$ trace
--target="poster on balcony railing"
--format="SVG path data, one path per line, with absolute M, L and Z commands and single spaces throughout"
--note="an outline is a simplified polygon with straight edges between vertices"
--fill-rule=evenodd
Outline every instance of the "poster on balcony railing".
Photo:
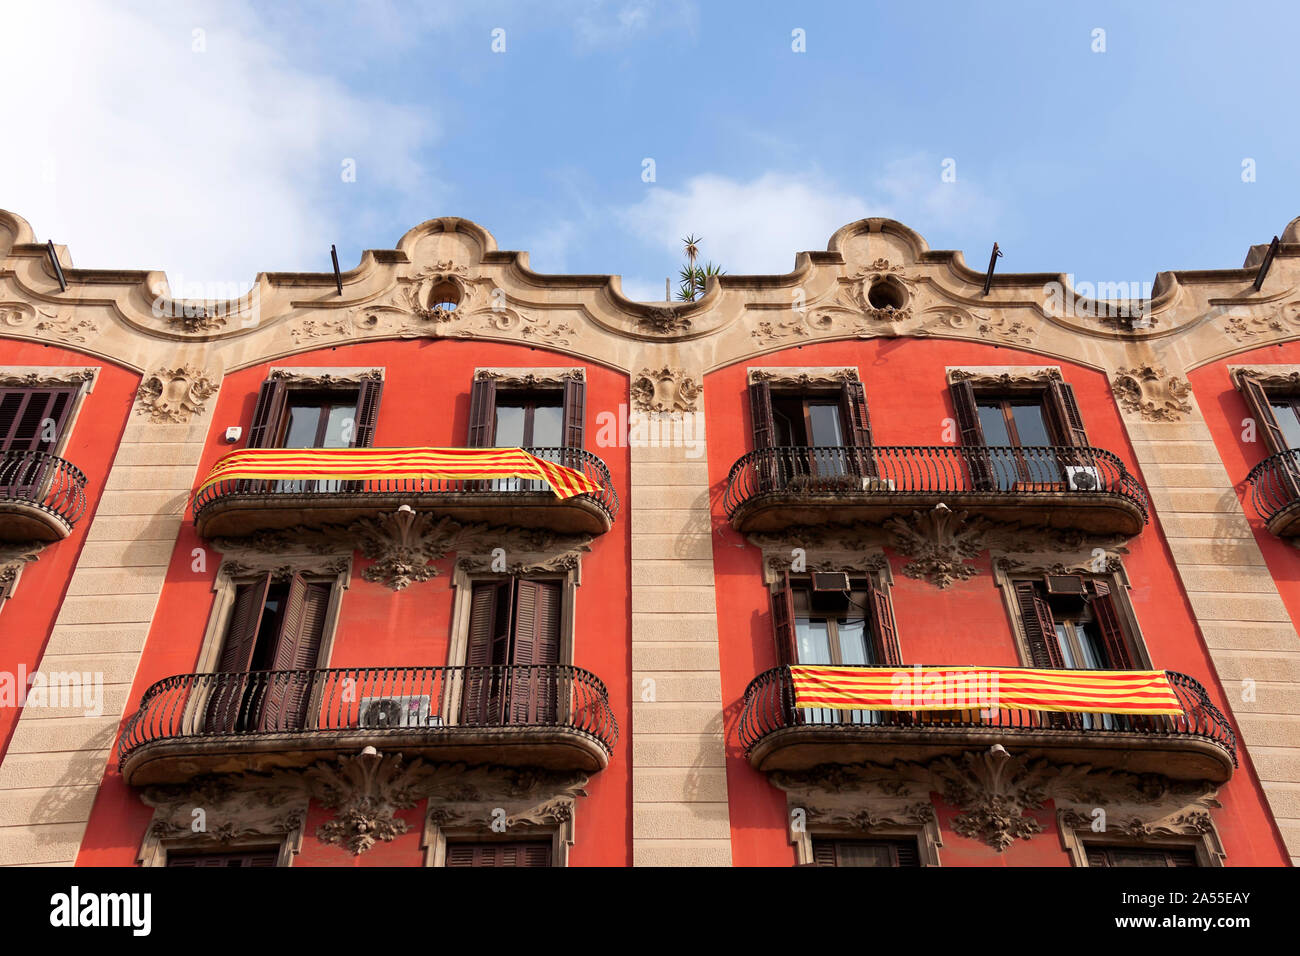
M 849 710 L 948 711 L 997 709 L 1116 714 L 1181 715 L 1184 711 L 1165 671 L 1056 670 L 996 667 L 936 667 L 886 668 L 815 666 L 791 666 L 796 707 Z
M 600 486 L 582 472 L 535 456 L 521 448 L 405 448 L 371 448 L 241 449 L 225 456 L 217 462 L 198 490 L 223 481 L 255 479 L 278 480 L 337 479 L 371 481 L 394 479 L 432 479 L 465 480 L 516 478 L 546 481 L 557 497 L 563 499 L 586 493 L 600 493 Z

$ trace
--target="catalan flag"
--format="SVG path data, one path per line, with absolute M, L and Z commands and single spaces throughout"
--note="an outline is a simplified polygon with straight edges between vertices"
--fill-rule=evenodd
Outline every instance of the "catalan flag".
M 942 711 L 985 709 L 1029 710 L 1083 713 L 1182 715 L 1184 710 L 1164 671 L 1114 670 L 1060 670 L 996 667 L 865 667 L 791 666 L 796 707 L 845 710 Z
M 580 471 L 537 457 L 521 448 L 449 448 L 404 447 L 400 448 L 316 448 L 294 449 L 263 448 L 238 450 L 219 459 L 198 490 L 221 481 L 245 479 L 264 480 L 300 480 L 323 479 L 362 480 L 405 479 L 490 479 L 515 478 L 546 481 L 558 498 L 564 499 L 601 490 L 599 485 Z

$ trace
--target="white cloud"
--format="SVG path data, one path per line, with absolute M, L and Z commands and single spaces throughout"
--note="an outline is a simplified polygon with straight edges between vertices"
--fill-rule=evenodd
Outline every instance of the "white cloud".
M 889 161 L 876 181 L 876 187 L 885 198 L 885 204 L 896 211 L 892 215 L 924 234 L 928 230 L 959 228 L 968 229 L 978 222 L 993 219 L 998 211 L 998 204 L 975 183 L 966 177 L 961 161 L 955 158 L 940 159 L 923 153 Z M 950 159 L 955 181 L 943 182 L 944 162 Z
M 398 199 L 419 196 L 427 207 L 432 186 L 417 161 L 416 148 L 433 134 L 426 113 L 349 92 L 340 82 L 291 63 L 293 40 L 285 24 L 271 32 L 250 3 L 202 3 L 181 9 L 161 5 L 145 9 L 90 1 L 76 4 L 15 4 L 6 8 L 0 59 L 6 66 L 5 126 L 13 138 L 0 154 L 0 205 L 30 220 L 39 237 L 67 244 L 78 267 L 165 268 L 177 294 L 177 284 L 251 282 L 257 270 L 328 269 L 328 245 L 339 240 L 352 190 Z M 345 157 L 357 160 L 357 184 L 343 183 L 340 174 Z M 201 30 L 206 52 L 195 52 L 196 30 Z
M 873 214 L 866 199 L 844 192 L 819 177 L 767 173 L 745 184 L 719 175 L 700 175 L 689 180 L 682 191 L 655 186 L 642 201 L 617 213 L 623 225 L 653 248 L 661 248 L 680 258 L 683 237 L 690 233 L 701 237 L 701 259 L 721 264 L 730 274 L 783 273 L 792 270 L 796 251 L 824 248 L 833 232 L 846 223 Z
M 604 0 L 580 0 L 573 7 L 572 19 L 574 35 L 579 48 L 594 49 L 606 48 L 623 44 L 635 38 L 671 31 L 693 40 L 697 29 L 699 14 L 695 4 L 686 0 L 632 0 L 611 3 Z

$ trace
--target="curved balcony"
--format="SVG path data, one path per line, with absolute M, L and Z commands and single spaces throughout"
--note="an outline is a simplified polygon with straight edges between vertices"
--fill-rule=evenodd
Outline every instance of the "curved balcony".
M 1280 537 L 1300 537 L 1300 450 L 1290 450 L 1265 459 L 1255 466 L 1248 475 L 1246 480 L 1251 489 L 1252 505 L 1263 520 L 1269 532 Z
M 1139 533 L 1149 518 L 1146 492 L 1117 456 L 1105 450 L 1073 446 L 1005 447 L 923 446 L 791 447 L 764 448 L 746 454 L 732 466 L 723 500 L 727 516 L 736 531 L 775 531 L 794 526 L 840 521 L 882 521 L 944 503 L 984 515 L 1027 524 L 1089 532 L 1132 535 Z
M 1151 772 L 1177 779 L 1227 781 L 1237 764 L 1235 735 L 1225 715 L 1212 703 L 1200 682 L 1176 672 L 1166 672 L 1184 712 L 1180 715 L 1083 714 L 995 708 L 957 711 L 887 711 L 796 708 L 790 668 L 778 667 L 757 676 L 747 688 L 738 731 L 750 764 L 761 771 L 807 769 L 822 764 L 889 763 L 895 760 L 927 760 L 1000 744 L 1018 754 L 1142 773 Z
M 0 541 L 15 542 L 54 542 L 67 537 L 86 509 L 86 477 L 78 468 L 62 458 L 36 451 L 0 451 Z
M 403 505 L 463 521 L 546 529 L 562 533 L 602 534 L 610 529 L 620 504 L 607 467 L 599 457 L 579 448 L 524 448 L 535 456 L 577 470 L 601 486 L 600 492 L 559 499 L 544 481 L 513 478 L 485 480 L 375 477 L 358 480 L 300 480 L 224 479 L 202 489 L 194 498 L 196 532 L 205 537 L 239 536 L 299 526 L 341 524 L 394 511 Z
M 184 675 L 166 678 L 150 687 L 124 728 L 119 743 L 119 768 L 126 782 L 133 785 L 183 781 L 197 775 L 304 766 L 336 754 L 353 753 L 366 746 L 441 760 L 594 772 L 606 767 L 619 733 L 604 683 L 586 670 L 568 665 L 526 666 L 353 668 Z

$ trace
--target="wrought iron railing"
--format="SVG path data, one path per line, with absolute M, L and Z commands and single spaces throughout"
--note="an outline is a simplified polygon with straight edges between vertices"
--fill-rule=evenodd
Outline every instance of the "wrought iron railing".
M 1212 702 L 1202 684 L 1181 673 L 1166 671 L 1171 686 L 1183 710 L 1179 716 L 1048 712 L 1038 710 L 997 708 L 945 711 L 836 710 L 823 708 L 797 708 L 790 667 L 781 666 L 762 673 L 747 686 L 738 732 L 747 753 L 768 734 L 794 727 L 838 728 L 847 731 L 875 728 L 908 729 L 917 733 L 994 728 L 1028 732 L 1051 733 L 1141 734 L 1156 737 L 1189 736 L 1212 740 L 1231 755 L 1234 767 L 1237 763 L 1235 734 L 1225 715 Z
M 166 678 L 149 687 L 123 730 L 118 750 L 122 762 L 140 746 L 158 741 L 248 738 L 272 734 L 300 735 L 339 731 L 361 731 L 366 733 L 450 735 L 467 728 L 554 727 L 583 732 L 611 754 L 619 731 L 604 683 L 585 669 L 564 665 L 347 668 L 180 675 Z
M 1300 450 L 1288 450 L 1265 459 L 1256 465 L 1249 473 L 1246 480 L 1250 486 L 1252 504 L 1258 514 L 1267 522 L 1271 522 L 1277 514 L 1300 501 Z
M 80 469 L 63 459 L 43 452 L 6 450 L 0 452 L 0 501 L 19 501 L 56 516 L 71 527 L 83 514 L 86 507 L 85 485 L 86 477 Z
M 776 446 L 753 451 L 740 458 L 731 469 L 723 502 L 730 518 L 742 504 L 765 495 L 910 495 L 934 493 L 954 498 L 973 494 L 1044 495 L 1069 491 L 1124 498 L 1138 506 L 1145 522 L 1149 508 L 1146 493 L 1116 454 L 1100 449 L 1072 446 L 1014 446 L 975 447 L 950 445 L 942 446 Z
M 264 498 L 280 495 L 301 495 L 324 498 L 332 496 L 367 494 L 392 496 L 430 494 L 513 494 L 550 492 L 544 481 L 513 478 L 491 479 L 393 478 L 376 476 L 364 479 L 269 480 L 238 478 L 223 479 L 200 490 L 193 501 L 196 519 L 215 502 L 239 498 Z M 606 465 L 599 457 L 581 448 L 567 447 L 530 447 L 523 449 L 535 456 L 579 471 L 601 487 L 599 492 L 580 495 L 575 498 L 594 502 L 611 520 L 618 512 L 619 500 Z

